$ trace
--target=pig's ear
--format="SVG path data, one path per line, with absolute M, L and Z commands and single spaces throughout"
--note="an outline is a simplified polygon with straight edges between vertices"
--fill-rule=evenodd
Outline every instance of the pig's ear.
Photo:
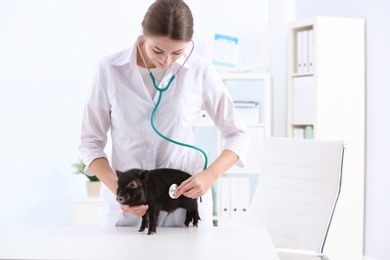
M 149 171 L 147 170 L 141 170 L 140 173 L 139 172 L 141 182 L 147 182 L 147 181 L 149 177 Z
M 120 176 L 123 172 L 116 170 L 116 173 L 119 178 Z

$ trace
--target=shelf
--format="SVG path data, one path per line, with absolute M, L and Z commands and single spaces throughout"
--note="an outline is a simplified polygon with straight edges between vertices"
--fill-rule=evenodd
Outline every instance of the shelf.
M 243 114 L 243 119 L 248 126 L 263 126 L 265 131 L 264 136 L 272 136 L 272 92 L 271 83 L 272 85 L 271 75 L 267 73 L 231 73 L 225 73 L 221 74 L 221 78 L 225 83 L 231 94 L 234 101 L 255 101 L 259 103 L 259 118 L 258 122 L 245 120 L 247 116 Z M 239 108 L 241 113 L 249 112 L 253 112 L 246 108 Z
M 310 76 L 314 76 L 314 74 L 312 73 L 294 73 L 290 76 L 293 77 L 301 77 Z
M 238 196 L 233 196 L 231 203 L 236 203 L 238 197 L 245 198 L 245 204 L 250 199 L 258 180 L 259 167 L 258 163 L 259 149 L 259 142 L 263 137 L 272 135 L 272 103 L 271 78 L 270 74 L 256 73 L 236 73 L 232 72 L 221 74 L 221 78 L 224 82 L 232 97 L 233 101 L 240 101 L 255 102 L 259 104 L 259 109 L 258 120 L 248 120 L 249 116 L 253 118 L 252 107 L 238 109 L 239 113 L 249 113 L 245 115 L 240 114 L 245 122 L 252 137 L 245 168 L 234 166 L 230 169 L 213 185 L 214 195 L 214 212 L 215 214 L 214 219 L 215 225 L 224 225 L 227 223 L 241 223 L 244 217 L 241 213 L 237 215 L 232 208 L 230 217 L 225 215 L 222 209 L 222 202 L 231 196 L 232 192 Z M 211 120 L 206 119 L 209 115 L 201 113 L 202 120 L 198 120 L 203 123 L 198 125 L 194 130 L 203 135 L 203 137 L 196 136 L 196 144 L 200 147 L 207 148 L 211 163 L 221 151 L 223 144 L 223 140 L 215 126 L 212 125 Z M 230 178 L 235 178 L 245 186 L 249 185 L 250 191 L 244 189 L 238 193 L 236 188 L 227 188 L 220 183 Z
M 341 196 L 337 206 L 325 248 L 327 254 L 336 259 L 361 259 L 363 251 L 364 203 L 365 135 L 365 22 L 361 19 L 336 17 L 324 17 L 320 16 L 294 22 L 289 25 L 288 32 L 287 114 L 287 131 L 288 137 L 303 138 L 311 138 L 325 140 L 340 140 L 353 144 L 355 148 L 346 150 L 343 172 L 343 180 L 344 184 L 341 189 Z M 339 241 L 348 241 L 348 245 L 339 246 Z M 302 59 L 309 67 L 299 66 Z M 307 53 L 307 56 L 300 56 L 302 50 Z M 300 42 L 300 50 L 298 44 L 299 36 Z M 302 44 L 302 39 L 307 41 Z M 307 35 L 301 33 L 306 31 Z
M 313 127 L 314 123 L 312 122 L 301 122 L 297 123 L 291 123 L 291 126 L 294 127 L 301 127 L 309 125 L 312 125 Z
M 266 73 L 236 73 L 232 72 L 230 73 L 226 73 L 220 74 L 222 80 L 262 80 L 266 81 L 266 84 L 270 83 L 271 79 L 271 78 L 270 74 Z

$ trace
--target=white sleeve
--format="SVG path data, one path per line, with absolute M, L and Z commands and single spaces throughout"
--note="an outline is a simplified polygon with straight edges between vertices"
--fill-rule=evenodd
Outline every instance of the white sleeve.
M 235 106 L 229 93 L 219 75 L 213 66 L 210 64 L 205 73 L 204 82 L 204 109 L 207 111 L 214 123 L 220 131 L 223 139 L 224 140 L 223 149 L 227 149 L 232 151 L 240 158 L 236 163 L 236 165 L 243 168 L 246 158 L 250 140 L 250 135 L 245 124 Z
M 82 120 L 81 135 L 81 140 L 78 149 L 82 159 L 87 166 L 85 172 L 89 175 L 94 175 L 89 169 L 90 163 L 94 160 L 102 157 L 107 159 L 107 156 L 104 151 L 107 141 L 107 133 L 110 127 L 110 115 L 111 105 L 110 105 L 107 93 L 107 72 L 103 65 L 104 64 L 101 60 L 96 69 L 89 95 L 86 103 Z

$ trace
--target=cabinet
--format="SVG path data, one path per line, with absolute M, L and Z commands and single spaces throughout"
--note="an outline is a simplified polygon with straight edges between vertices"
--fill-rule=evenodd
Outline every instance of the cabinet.
M 268 74 L 252 73 L 228 73 L 220 75 L 229 91 L 236 106 L 244 121 L 245 121 L 252 136 L 245 167 L 241 168 L 234 166 L 219 179 L 213 186 L 214 208 L 214 224 L 220 226 L 243 225 L 242 219 L 244 218 L 251 199 L 255 190 L 257 183 L 259 167 L 258 161 L 260 140 L 265 136 L 271 136 L 272 131 L 271 88 L 271 76 Z M 207 114 L 202 114 L 200 121 L 196 129 L 196 138 L 195 143 L 207 151 L 210 163 L 218 156 L 223 146 L 222 140 L 216 127 L 212 125 L 207 118 Z
M 86 197 L 88 198 L 77 199 L 75 200 L 74 207 L 74 224 L 77 225 L 102 225 L 103 221 L 102 216 L 103 218 L 102 205 L 102 201 L 100 197 Z
M 344 160 L 343 180 L 340 197 L 325 248 L 325 252 L 333 259 L 361 259 L 363 254 L 364 200 L 365 146 L 365 20 L 350 18 L 328 17 L 315 17 L 289 24 L 287 93 L 288 107 L 287 131 L 288 137 L 343 140 L 348 144 Z M 306 67 L 301 64 L 306 63 Z

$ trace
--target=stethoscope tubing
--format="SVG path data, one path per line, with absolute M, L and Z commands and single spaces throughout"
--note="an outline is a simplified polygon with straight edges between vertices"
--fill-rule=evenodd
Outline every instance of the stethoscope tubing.
M 146 63 L 142 54 L 142 52 L 137 42 L 137 46 L 138 50 L 147 70 L 149 71 L 149 75 L 151 79 L 152 83 L 154 87 L 159 93 L 158 100 L 152 112 L 150 119 L 151 124 L 152 128 L 159 136 L 168 141 L 175 144 L 197 150 L 203 154 L 205 160 L 203 170 L 207 169 L 208 163 L 208 157 L 205 151 L 200 148 L 193 145 L 188 144 L 177 141 L 170 138 L 161 133 L 156 127 L 155 124 L 155 115 L 158 108 L 161 102 L 163 94 L 163 92 L 167 91 L 170 87 L 173 81 L 176 79 L 177 75 L 181 70 L 191 55 L 193 51 L 194 47 L 194 43 L 191 39 L 192 44 L 192 48 L 189 54 L 183 63 L 175 74 L 171 76 L 170 80 L 169 80 L 167 85 L 163 88 L 159 88 L 156 83 L 156 80 Z
M 204 157 L 205 160 L 203 170 L 207 169 L 208 163 L 208 157 L 205 151 L 200 148 L 193 145 L 188 144 L 177 141 L 170 138 L 161 133 L 156 127 L 155 124 L 155 115 L 158 108 L 161 102 L 163 94 L 166 90 L 168 90 L 171 84 L 176 77 L 176 75 L 172 75 L 166 87 L 164 88 L 158 88 L 156 84 L 155 85 L 155 81 L 154 77 L 151 72 L 149 74 L 152 80 L 154 86 L 159 93 L 157 102 L 152 112 L 150 119 L 151 125 L 153 129 L 159 136 L 168 141 L 177 145 L 178 145 L 194 149 L 202 153 Z

